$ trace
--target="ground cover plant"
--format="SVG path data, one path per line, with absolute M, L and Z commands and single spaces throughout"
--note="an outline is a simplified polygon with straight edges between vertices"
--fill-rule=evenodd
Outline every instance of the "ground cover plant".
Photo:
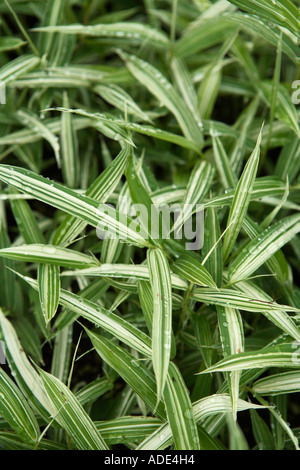
M 296 280 L 300 270 L 300 177 L 299 118 L 300 89 L 299 62 L 300 4 L 286 0 L 153 0 L 135 1 L 81 0 L 5 0 L 0 3 L 0 292 L 0 448 L 51 450 L 165 450 L 280 450 L 299 449 L 300 421 L 300 290 Z

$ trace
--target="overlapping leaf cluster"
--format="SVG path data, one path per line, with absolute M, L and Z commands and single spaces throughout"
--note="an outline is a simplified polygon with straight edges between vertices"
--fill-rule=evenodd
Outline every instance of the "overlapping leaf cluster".
M 148 0 L 142 2 L 49 0 L 30 2 L 15 0 L 1 2 L 0 77 L 6 100 L 0 106 L 0 337 L 7 361 L 0 369 L 0 449 L 180 449 L 298 449 L 300 374 L 300 290 L 296 283 L 300 258 L 300 178 L 299 111 L 292 97 L 299 63 L 300 14 L 297 3 L 289 0 L 194 1 Z M 149 216 L 153 207 L 172 205 L 190 208 L 176 220 L 165 238 Z M 199 207 L 204 208 L 203 246 L 188 250 L 190 240 L 175 235 L 190 217 L 197 221 Z M 135 204 L 142 204 L 146 211 L 134 211 Z M 158 225 L 163 223 L 162 214 L 156 214 Z

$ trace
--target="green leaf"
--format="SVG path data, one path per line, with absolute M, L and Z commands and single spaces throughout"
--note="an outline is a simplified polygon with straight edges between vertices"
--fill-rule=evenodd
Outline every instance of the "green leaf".
M 92 184 L 86 192 L 87 196 L 103 203 L 105 203 L 117 186 L 125 170 L 127 164 L 127 160 L 130 153 L 130 147 L 126 144 L 117 156 L 111 163 L 99 176 Z M 63 222 L 57 229 L 53 237 L 53 244 L 58 245 L 63 245 L 70 244 L 81 232 L 88 225 L 84 221 L 73 215 L 68 215 Z
M 14 247 L 4 248 L 0 250 L 0 256 L 19 261 L 53 264 L 60 266 L 78 268 L 86 266 L 94 266 L 98 265 L 97 260 L 91 256 L 83 254 L 73 250 L 52 245 L 40 244 L 30 244 L 28 245 L 22 245 Z
M 39 295 L 42 309 L 46 324 L 48 324 L 52 319 L 55 316 L 59 302 L 60 284 L 60 270 L 58 265 L 40 264 L 38 270 L 38 275 Z
M 247 278 L 268 260 L 283 246 L 291 240 L 300 230 L 300 214 L 294 214 L 279 221 L 266 229 L 252 240 L 237 257 L 230 266 L 229 270 L 230 282 Z
M 96 268 L 81 269 L 77 271 L 65 271 L 61 274 L 64 276 L 70 276 L 70 275 L 79 277 L 84 276 L 102 276 L 114 278 L 124 278 L 129 279 L 133 281 L 144 280 L 149 280 L 150 276 L 148 266 L 144 264 L 143 265 L 127 264 L 117 263 L 111 264 L 105 263 L 100 266 Z M 172 287 L 182 290 L 187 290 L 187 283 L 175 274 L 171 274 L 171 283 Z
M 26 42 L 21 40 L 21 39 L 14 37 L 6 36 L 0 38 L 0 52 L 1 52 L 18 49 L 26 44 Z
M 2 368 L 0 368 L 0 413 L 5 419 L 21 438 L 25 442 L 32 443 L 36 443 L 39 437 L 40 433 L 39 427 L 35 415 L 22 394 L 10 377 L 6 374 Z
M 176 274 L 190 282 L 197 284 L 201 286 L 207 286 L 213 288 L 217 288 L 216 284 L 210 274 L 197 259 L 190 255 L 184 254 L 177 259 L 172 265 L 172 269 Z
M 269 311 L 276 310 L 298 311 L 297 307 L 293 307 L 286 305 L 282 305 L 278 304 L 274 301 L 268 302 L 261 300 L 258 298 L 253 298 L 249 295 L 247 295 L 237 290 L 223 288 L 218 290 L 209 288 L 196 288 L 193 292 L 192 297 L 196 300 L 208 304 L 227 306 L 251 312 Z
M 96 333 L 89 330 L 86 330 L 97 352 L 102 358 L 106 362 L 112 367 L 147 405 L 150 409 L 155 414 L 161 419 L 165 419 L 164 407 L 162 401 L 157 404 L 156 383 L 153 374 L 139 361 L 135 357 L 113 342 Z
M 158 249 L 148 250 L 147 256 L 150 278 L 150 283 L 152 291 L 153 303 L 152 343 L 152 359 L 154 372 L 156 377 L 157 387 L 157 404 L 163 393 L 167 378 L 171 348 L 172 324 L 172 295 L 170 271 L 167 259 L 162 250 Z
M 151 345 L 150 338 L 144 333 L 117 315 L 106 309 L 90 301 L 61 288 L 60 293 L 59 303 L 68 309 L 82 316 L 92 322 L 96 325 L 104 329 L 112 334 L 122 341 L 141 352 L 144 355 L 151 357 Z M 38 290 L 38 284 L 34 279 L 24 276 L 20 276 L 35 289 Z
M 260 152 L 259 147 L 260 149 L 261 136 L 262 132 L 261 130 L 257 141 L 256 146 L 249 159 L 240 178 L 235 191 L 227 222 L 227 230 L 224 238 L 223 251 L 224 262 L 227 259 L 234 246 L 240 230 L 249 205 L 251 194 L 255 179 L 258 166 Z
M 253 389 L 254 393 L 261 395 L 266 395 L 275 396 L 284 394 L 289 393 L 298 393 L 300 390 L 300 372 L 296 371 L 292 371 L 290 372 L 284 372 L 277 374 L 271 375 L 258 380 L 253 384 Z M 297 359 L 297 350 L 295 350 L 295 359 Z
M 108 448 L 100 433 L 91 419 L 69 388 L 58 379 L 52 375 L 39 368 L 39 373 L 41 377 L 47 394 L 55 412 L 55 418 L 58 419 L 62 427 L 63 427 L 74 442 L 78 450 L 106 450 Z
M 176 450 L 199 450 L 200 448 L 198 433 L 192 406 L 190 399 L 189 394 L 179 369 L 172 363 L 170 363 L 168 376 L 164 393 L 164 397 L 169 424 L 172 430 L 173 438 Z
M 62 113 L 61 118 L 61 148 L 62 170 L 64 176 L 64 180 L 67 186 L 73 188 L 77 187 L 79 183 L 80 177 L 80 162 L 78 152 L 78 144 L 76 132 L 74 128 L 72 115 L 69 113 Z M 63 103 L 64 107 L 69 108 L 69 98 L 67 92 L 64 92 L 63 99 Z
M 13 167 L 5 165 L 0 165 L 0 179 L 10 185 L 21 191 L 25 192 L 48 204 L 77 217 L 83 220 L 86 224 L 90 224 L 95 227 L 107 228 L 108 232 L 115 236 L 120 237 L 123 241 L 141 246 L 148 246 L 148 242 L 136 231 L 136 224 L 130 219 L 126 215 L 123 217 L 110 206 L 99 208 L 99 203 L 89 197 L 78 194 L 74 191 L 31 172 L 17 167 Z M 124 219 L 124 223 L 120 222 L 120 219 Z
M 50 26 L 40 27 L 33 29 L 36 31 L 52 33 L 70 34 L 72 35 L 77 34 L 94 37 L 100 37 L 116 39 L 118 42 L 125 39 L 131 42 L 139 44 L 144 41 L 153 47 L 166 47 L 169 42 L 167 36 L 160 31 L 150 27 L 146 24 L 134 22 L 116 22 L 109 24 L 85 25 L 77 24 L 73 24 L 58 26 Z
M 294 368 L 299 367 L 299 362 L 294 360 L 294 352 L 291 345 L 288 344 L 271 348 L 265 348 L 261 350 L 236 354 L 234 354 L 220 361 L 211 367 L 200 373 L 208 373 L 229 371 L 229 372 L 247 369 L 275 367 L 282 367 L 284 368 L 289 367 Z
M 146 61 L 140 59 L 133 55 L 129 55 L 119 51 L 120 56 L 125 62 L 130 71 L 141 84 L 148 88 L 149 91 L 174 114 L 186 138 L 191 140 L 197 144 L 201 148 L 203 144 L 202 128 L 202 124 L 197 121 L 188 108 L 180 95 L 176 91 L 166 77 L 157 69 Z
M 230 0 L 230 2 L 237 6 L 241 9 L 270 21 L 272 23 L 278 24 L 289 30 L 293 31 L 297 35 L 299 34 L 300 26 L 300 16 L 299 11 L 296 5 L 289 0 L 276 0 L 276 8 L 274 8 L 274 4 L 272 0 L 259 0 L 261 1 L 253 0 Z

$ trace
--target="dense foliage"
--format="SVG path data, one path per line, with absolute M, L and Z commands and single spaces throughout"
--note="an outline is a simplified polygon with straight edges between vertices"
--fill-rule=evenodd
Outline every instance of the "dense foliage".
M 300 373 L 300 290 L 295 280 L 300 271 L 300 240 L 299 49 L 300 14 L 296 0 L 146 0 L 142 2 L 97 0 L 5 0 L 0 3 L 0 323 L 0 449 L 182 449 L 277 449 L 298 449 Z M 162 207 L 181 209 L 179 216 L 171 215 L 170 231 L 162 234 Z M 178 235 L 192 221 L 197 244 L 186 231 Z

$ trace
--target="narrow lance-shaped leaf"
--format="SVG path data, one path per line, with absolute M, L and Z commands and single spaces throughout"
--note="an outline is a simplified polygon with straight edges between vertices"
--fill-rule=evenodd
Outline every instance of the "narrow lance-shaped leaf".
M 102 97 L 106 101 L 117 108 L 121 110 L 124 115 L 131 114 L 137 119 L 141 119 L 142 121 L 151 122 L 151 120 L 146 113 L 142 111 L 142 110 L 129 94 L 125 92 L 122 88 L 116 85 L 112 84 L 106 85 L 107 84 L 103 84 L 95 86 L 94 91 Z M 67 112 L 62 114 L 68 114 Z M 63 105 L 67 108 L 68 106 Z
M 276 8 L 274 8 L 274 4 L 272 0 L 263 0 L 259 2 L 256 0 L 230 0 L 230 2 L 237 6 L 241 9 L 249 12 L 261 17 L 265 18 L 273 23 L 278 24 L 298 34 L 299 34 L 300 24 L 300 16 L 299 11 L 297 7 L 294 3 L 289 0 L 276 0 Z
M 99 201 L 105 203 L 118 184 L 122 176 L 125 169 L 130 151 L 130 147 L 126 144 L 116 158 L 111 163 L 92 184 L 86 192 L 87 196 Z M 57 229 L 53 237 L 53 244 L 64 246 L 71 243 L 77 236 L 87 225 L 85 221 L 80 219 L 73 215 L 68 215 L 61 225 Z
M 165 386 L 168 371 L 171 348 L 172 318 L 172 297 L 170 271 L 167 259 L 162 250 L 158 249 L 148 250 L 147 256 L 153 300 L 152 346 L 152 354 L 153 368 L 155 373 L 157 385 L 157 402 L 158 404 Z
M 71 356 L 72 342 L 73 324 L 68 325 L 60 331 L 56 331 L 54 343 L 52 359 L 50 373 L 56 377 L 64 383 L 67 383 Z
M 78 154 L 78 145 L 76 132 L 73 125 L 73 116 L 69 113 L 62 113 L 61 118 L 61 148 L 62 166 L 62 170 L 65 182 L 67 186 L 72 188 L 77 186 L 79 182 L 80 171 L 79 170 L 80 162 Z M 63 96 L 63 106 L 67 108 L 69 107 L 69 98 L 66 91 Z
M 262 305 L 261 309 L 261 313 L 270 321 L 284 332 L 289 335 L 297 341 L 300 341 L 300 330 L 291 316 L 282 309 L 278 309 L 274 305 L 274 309 L 266 310 Z M 237 285 L 239 290 L 244 293 L 248 296 L 260 300 L 267 305 L 272 305 L 274 301 L 271 296 L 254 284 L 248 281 L 246 282 L 239 282 Z
M 173 73 L 174 79 L 180 91 L 182 96 L 191 112 L 194 116 L 201 128 L 201 117 L 199 113 L 198 104 L 198 99 L 196 91 L 193 82 L 191 74 L 188 69 L 186 65 L 182 60 L 177 57 L 173 57 L 171 63 L 171 68 Z
M 149 269 L 147 265 L 141 264 L 143 265 L 129 264 L 117 263 L 111 264 L 105 263 L 100 266 L 95 268 L 82 269 L 74 271 L 65 271 L 61 274 L 64 276 L 70 276 L 70 275 L 79 277 L 90 276 L 99 276 L 110 277 L 115 279 L 120 278 L 127 278 L 133 281 L 142 280 L 149 280 Z M 182 290 L 186 290 L 188 285 L 183 279 L 175 274 L 171 273 L 171 283 L 172 287 Z
M 173 363 L 169 363 L 169 370 L 164 393 L 164 397 L 169 424 L 172 430 L 173 438 L 176 450 L 199 450 L 200 446 L 197 428 L 194 414 L 188 391 L 181 374 L 178 368 Z
M 94 37 L 99 37 L 110 38 L 118 40 L 126 40 L 138 44 L 142 41 L 148 42 L 151 46 L 158 47 L 166 47 L 169 41 L 166 35 L 162 32 L 149 26 L 146 24 L 134 22 L 115 22 L 108 24 L 86 25 L 76 24 L 53 26 L 48 26 L 35 28 L 35 31 L 47 32 L 52 34 L 57 33 L 74 35 L 77 34 Z
M 300 371 L 292 371 L 290 372 L 283 372 L 279 374 L 270 375 L 270 376 L 257 380 L 254 384 L 252 388 L 254 393 L 261 395 L 267 395 L 274 396 L 289 393 L 299 393 L 300 389 Z M 295 347 L 295 360 L 298 360 L 298 353 Z
M 232 412 L 231 397 L 227 394 L 223 393 L 221 394 L 215 394 L 199 400 L 193 403 L 193 413 L 197 423 L 202 422 L 208 416 Z M 137 450 L 162 450 L 167 448 L 172 442 L 172 432 L 169 423 L 164 424 L 156 431 L 142 442 L 137 448 Z M 237 409 L 238 411 L 242 411 L 253 408 L 264 409 L 264 406 L 253 404 L 239 398 Z
M 191 255 L 186 254 L 179 257 L 171 266 L 172 270 L 180 277 L 198 285 L 203 286 L 208 286 L 212 288 L 216 288 L 217 287 L 211 275 L 201 263 Z
M 113 236 L 117 236 L 125 242 L 136 244 L 139 246 L 148 246 L 148 243 L 142 235 L 137 232 L 135 223 L 125 214 L 122 215 L 109 206 L 99 208 L 99 204 L 94 200 L 89 197 L 78 194 L 74 191 L 59 184 L 46 179 L 29 171 L 17 167 L 13 167 L 5 165 L 0 165 L 0 179 L 10 185 L 37 198 L 39 200 L 64 211 L 81 219 L 95 227 L 104 226 Z
M 100 433 L 91 419 L 74 395 L 66 385 L 57 378 L 41 369 L 39 369 L 39 373 L 42 379 L 46 391 L 55 411 L 55 418 L 58 418 L 60 423 L 74 442 L 78 450 L 107 450 L 108 448 L 106 444 L 102 438 Z
M 79 314 L 96 325 L 104 329 L 112 334 L 122 341 L 143 354 L 150 357 L 151 355 L 151 345 L 150 338 L 144 333 L 119 316 L 104 308 L 90 301 L 61 288 L 60 293 L 59 303 L 69 310 Z M 19 274 L 19 276 L 35 289 L 38 290 L 38 283 L 33 279 Z
M 17 77 L 22 75 L 38 66 L 40 62 L 39 58 L 33 55 L 23 55 L 9 62 L 1 68 L 0 75 L 0 80 L 7 84 L 17 79 Z
M 195 334 L 198 347 L 201 353 L 202 358 L 206 367 L 210 367 L 213 361 L 213 352 L 214 354 L 213 345 L 213 341 L 211 329 L 209 321 L 205 311 L 201 312 L 197 312 L 193 314 L 193 323 L 195 330 Z
M 60 269 L 58 265 L 41 264 L 38 269 L 38 275 L 39 295 L 42 309 L 46 324 L 48 324 L 52 319 L 55 316 L 59 302 L 60 284 Z
M 111 139 L 122 141 L 134 147 L 133 141 L 128 137 L 128 133 L 123 131 L 126 130 L 144 135 L 174 144 L 193 151 L 200 155 L 201 149 L 197 143 L 189 138 L 184 137 L 175 133 L 169 132 L 165 130 L 147 125 L 142 125 L 135 122 L 134 123 L 121 119 L 117 119 L 103 114 L 86 112 L 80 109 L 75 109 L 59 108 L 53 108 L 58 111 L 67 112 L 71 112 L 77 115 L 84 116 L 88 120 L 77 120 L 74 124 L 77 129 L 80 128 L 92 125 L 101 132 L 108 135 Z M 38 140 L 40 139 L 33 134 L 23 131 L 19 131 L 4 137 L 0 137 L 0 143 L 14 143 L 16 138 L 22 142 L 30 142 Z M 52 126 L 55 131 L 59 133 L 59 128 L 54 121 Z M 94 122 L 90 122 L 92 118 Z M 110 133 L 108 132 L 110 128 Z
M 295 368 L 299 367 L 299 361 L 295 361 L 294 349 L 291 344 L 286 344 L 271 348 L 266 348 L 256 351 L 246 352 L 232 355 L 220 361 L 201 373 L 223 372 L 226 371 L 238 371 L 246 369 L 278 367 L 287 368 Z
M 239 233 L 248 208 L 248 205 L 250 201 L 251 193 L 255 179 L 259 161 L 261 136 L 262 131 L 261 130 L 257 141 L 256 146 L 249 159 L 246 165 L 237 185 L 228 218 L 227 225 L 228 229 L 224 237 L 223 254 L 224 262 L 226 260 L 231 252 Z
M 95 424 L 98 429 L 105 440 L 111 445 L 115 444 L 136 442 L 138 443 L 152 433 L 161 426 L 161 422 L 158 418 L 147 416 L 123 416 L 112 420 L 100 421 L 96 421 Z
M 45 124 L 41 123 L 37 116 L 30 112 L 22 110 L 18 110 L 16 114 L 19 119 L 24 125 L 29 127 L 32 130 L 38 134 L 44 139 L 48 141 L 52 147 L 54 151 L 58 167 L 59 169 L 61 166 L 60 151 L 60 147 L 58 139 L 49 129 Z
M 97 352 L 104 361 L 108 363 L 139 396 L 160 419 L 165 419 L 165 413 L 162 401 L 157 404 L 156 395 L 156 385 L 154 376 L 142 362 L 137 359 L 131 354 L 112 341 L 96 333 L 89 330 L 86 330 Z
M 38 424 L 35 415 L 22 394 L 16 385 L 8 375 L 0 367 L 0 413 L 21 438 L 26 442 L 33 443 L 37 442 L 40 432 Z
M 201 161 L 195 165 L 193 169 L 187 185 L 186 192 L 183 202 L 183 210 L 176 219 L 173 229 L 176 237 L 176 234 L 184 223 L 189 220 L 194 211 L 196 210 L 197 224 L 203 223 L 201 216 L 201 206 L 202 200 L 209 190 L 214 176 L 215 169 L 209 162 Z M 199 239 L 197 249 L 201 248 L 203 243 L 203 239 Z M 200 226 L 197 230 L 201 230 Z
M 168 80 L 160 71 L 150 64 L 140 59 L 133 55 L 129 55 L 120 51 L 119 53 L 122 58 L 133 75 L 161 102 L 174 114 L 186 138 L 191 140 L 198 144 L 201 149 L 203 144 L 202 127 L 202 123 L 199 124 L 191 113 L 189 109 L 181 97 L 176 91 Z
M 230 161 L 220 138 L 219 138 L 217 134 L 216 136 L 212 128 L 211 136 L 212 134 L 212 140 L 215 160 L 218 170 L 224 189 L 235 188 L 237 183 L 237 179 L 232 167 L 231 166 Z
M 221 240 L 220 239 L 221 235 L 220 226 L 217 214 L 217 210 L 212 207 L 208 207 L 205 212 L 204 231 L 204 239 L 203 243 L 202 252 L 203 258 L 202 265 L 209 273 L 214 281 L 216 286 L 221 287 L 222 281 L 223 264 Z M 210 287 L 214 287 L 211 284 Z
M 53 245 L 39 244 L 29 244 L 27 245 L 23 245 L 12 247 L 4 248 L 0 250 L 0 256 L 16 260 L 28 262 L 34 262 L 50 264 L 54 264 L 60 266 L 78 268 L 86 266 L 98 266 L 98 261 L 93 257 L 70 249 L 58 247 Z
M 103 377 L 95 380 L 89 383 L 83 387 L 76 393 L 76 397 L 79 401 L 81 405 L 97 400 L 101 396 L 113 388 L 113 382 L 106 378 L 107 377 Z M 97 425 L 97 429 L 99 429 L 98 427 Z M 102 437 L 105 438 L 105 436 Z
M 25 243 L 44 243 L 44 237 L 41 230 L 39 225 L 27 201 L 20 199 L 11 199 L 10 203 L 14 216 Z M 15 190 L 11 189 L 10 194 L 19 194 Z
M 285 257 L 283 252 L 281 250 L 277 250 L 275 254 L 273 255 L 265 262 L 271 273 L 275 273 L 282 282 L 284 282 L 288 279 L 289 275 L 289 268 L 288 263 Z M 243 227 L 247 234 L 252 240 L 255 238 L 261 238 L 260 235 L 264 230 L 254 221 L 250 217 L 246 216 L 243 222 Z
M 239 310 L 226 306 L 217 306 L 218 318 L 218 323 L 224 358 L 230 355 L 240 353 L 244 351 L 244 336 L 242 319 Z M 233 418 L 236 420 L 238 398 L 239 398 L 239 389 L 240 371 L 235 371 L 227 375 L 229 385 L 229 389 L 232 402 Z
M 137 216 L 142 226 L 147 233 L 150 243 L 154 245 L 161 243 L 161 237 L 160 228 L 162 225 L 162 218 L 161 213 L 157 207 L 153 203 L 146 189 L 142 183 L 137 173 L 135 166 L 135 162 L 132 155 L 129 160 L 126 172 L 126 177 L 131 198 L 134 204 L 134 207 L 137 213 Z
M 262 310 L 269 311 L 275 310 L 298 311 L 297 307 L 293 307 L 286 305 L 282 305 L 275 302 L 276 301 L 268 302 L 264 301 L 259 298 L 252 298 L 250 295 L 240 291 L 227 288 L 222 288 L 218 290 L 202 287 L 204 288 L 197 288 L 193 291 L 192 298 L 198 301 L 208 304 L 227 306 L 251 312 L 261 312 Z
M 247 278 L 249 276 L 273 255 L 283 246 L 291 240 L 300 230 L 300 214 L 294 214 L 279 221 L 266 229 L 256 237 L 245 247 L 244 251 L 239 254 L 230 267 L 229 272 L 231 282 Z
M 6 347 L 6 352 L 11 370 L 13 370 L 15 375 L 15 379 L 20 389 L 26 397 L 30 399 L 31 404 L 45 419 L 47 410 L 51 409 L 51 405 L 46 394 L 40 377 L 28 359 L 22 347 L 15 330 L 11 323 L 4 315 L 0 308 L 0 327 Z

